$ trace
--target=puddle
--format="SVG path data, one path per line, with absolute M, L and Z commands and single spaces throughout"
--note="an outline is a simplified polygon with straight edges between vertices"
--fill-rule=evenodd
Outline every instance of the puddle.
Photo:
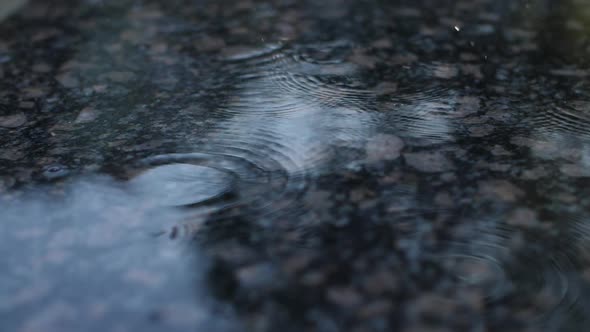
M 588 49 L 585 34 L 590 28 L 590 6 L 583 1 L 456 1 L 452 3 L 360 1 L 238 1 L 229 5 L 213 1 L 55 1 L 33 0 L 9 17 L 16 1 L 0 4 L 0 251 L 5 253 L 0 260 L 0 322 L 3 331 L 238 331 L 390 331 L 446 330 L 461 331 L 584 331 L 590 326 L 585 314 L 590 308 L 589 203 L 590 155 Z
M 188 252 L 184 246 L 156 236 L 167 223 L 178 223 L 187 216 L 177 211 L 163 209 L 154 203 L 150 207 L 151 189 L 134 194 L 110 178 L 98 177 L 74 180 L 56 190 L 48 185 L 26 192 L 21 196 L 1 202 L 2 215 L 1 236 L 3 250 L 11 253 L 0 260 L 4 274 L 1 281 L 3 328 L 15 331 L 43 331 L 75 330 L 98 331 L 120 329 L 122 320 L 127 328 L 155 331 L 162 330 L 181 331 L 197 327 L 209 330 L 225 331 L 236 327 L 220 318 L 224 307 L 215 304 L 204 283 L 204 272 L 209 262 L 199 251 Z

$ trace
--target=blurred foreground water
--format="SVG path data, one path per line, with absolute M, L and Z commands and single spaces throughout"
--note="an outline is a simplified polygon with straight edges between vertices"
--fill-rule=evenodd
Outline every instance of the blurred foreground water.
M 316 1 L 33 0 L 0 23 L 0 271 L 0 330 L 13 331 L 464 331 L 586 331 L 590 326 L 590 219 L 590 3 L 581 0 L 551 1 L 338 0 Z M 13 6 L 11 0 L 0 6 L 0 18 Z

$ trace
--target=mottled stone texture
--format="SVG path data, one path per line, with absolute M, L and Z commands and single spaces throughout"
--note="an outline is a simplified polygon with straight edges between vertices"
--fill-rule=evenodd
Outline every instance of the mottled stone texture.
M 583 0 L 544 1 L 480 0 L 434 1 L 329 0 L 325 1 L 266 0 L 33 0 L 0 22 L 0 315 L 0 330 L 21 332 L 114 331 L 492 331 L 589 331 L 590 233 L 590 2 Z M 2 1 L 0 18 L 8 7 Z

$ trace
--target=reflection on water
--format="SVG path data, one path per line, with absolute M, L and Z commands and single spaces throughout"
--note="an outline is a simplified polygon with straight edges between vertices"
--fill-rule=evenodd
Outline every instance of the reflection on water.
M 10 253 L 0 258 L 0 265 L 4 272 L 1 281 L 2 302 L 0 309 L 4 329 L 12 331 L 55 331 L 72 330 L 99 331 L 120 329 L 122 320 L 126 329 L 182 331 L 196 327 L 221 331 L 231 330 L 232 326 L 221 319 L 224 311 L 214 312 L 215 305 L 203 286 L 203 271 L 209 263 L 197 252 L 188 252 L 177 243 L 155 238 L 153 233 L 166 223 L 179 223 L 185 216 L 177 211 L 159 209 L 151 199 L 151 191 L 137 193 L 109 178 L 92 177 L 55 187 L 41 187 L 4 200 L 0 204 L 2 211 L 1 240 L 3 248 Z
M 5 254 L 0 259 L 0 320 L 4 329 L 18 331 L 236 330 L 395 331 L 582 331 L 588 328 L 590 241 L 588 180 L 590 176 L 588 65 L 590 6 L 584 1 L 414 1 L 234 1 L 60 1 L 33 1 L 0 25 L 0 247 Z

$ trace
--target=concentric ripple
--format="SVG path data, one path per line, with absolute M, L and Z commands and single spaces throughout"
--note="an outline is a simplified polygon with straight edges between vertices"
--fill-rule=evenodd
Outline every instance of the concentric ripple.
M 439 89 L 421 92 L 414 94 L 401 94 L 392 99 L 392 101 L 384 103 L 381 106 L 385 112 L 389 123 L 393 124 L 403 136 L 413 139 L 413 144 L 423 145 L 438 144 L 453 141 L 459 128 L 457 121 L 457 108 L 461 107 L 457 101 L 458 97 L 445 90 Z
M 224 212 L 222 218 L 243 217 L 255 217 L 271 220 L 278 214 L 282 215 L 297 212 L 298 196 L 306 190 L 307 179 L 304 173 L 291 172 L 276 159 L 234 147 L 219 148 L 224 153 L 189 153 L 160 155 L 144 159 L 138 162 L 136 168 L 147 169 L 129 181 L 134 192 L 141 192 L 164 205 L 182 207 L 190 207 L 195 209 L 186 224 L 175 226 L 161 234 L 167 233 L 173 239 L 181 229 L 189 233 L 197 230 L 201 222 L 214 220 L 213 214 Z
M 169 206 L 182 206 L 199 204 L 219 198 L 232 190 L 232 184 L 233 180 L 232 175 L 214 168 L 188 164 L 184 164 L 178 163 L 159 166 L 150 169 L 133 178 L 130 182 L 133 191 L 146 198 L 150 197 L 160 205 Z
M 545 105 L 536 110 L 531 116 L 533 124 L 537 130 L 552 133 L 557 133 L 569 135 L 586 139 L 590 139 L 590 102 L 584 101 L 573 101 L 563 104 L 555 104 Z
M 260 52 L 256 56 L 244 57 L 241 62 L 231 69 L 236 75 L 237 87 L 241 89 L 248 89 L 253 93 L 252 97 L 268 96 L 261 99 L 270 99 L 269 107 L 283 96 L 289 96 L 292 100 L 297 98 L 297 103 L 288 105 L 278 102 L 272 109 L 280 113 L 291 111 L 295 108 L 303 108 L 310 105 L 320 105 L 326 107 L 336 106 L 343 107 L 364 107 L 371 99 L 373 94 L 365 89 L 350 86 L 350 82 L 356 74 L 355 66 L 338 57 L 338 53 L 333 50 L 343 51 L 351 46 L 347 43 L 339 41 L 322 45 L 286 46 L 274 49 L 270 52 Z M 259 89 L 249 89 L 255 84 Z
M 513 287 L 506 274 L 501 262 L 492 256 L 488 256 L 471 254 L 450 254 L 445 261 L 445 268 L 452 272 L 465 287 L 479 287 L 486 290 L 485 294 L 487 302 L 497 301 L 508 294 Z
M 271 220 L 279 215 L 305 213 L 300 197 L 305 191 L 311 176 L 327 171 L 338 147 L 354 145 L 363 146 L 364 139 L 373 133 L 376 120 L 367 110 L 373 98 L 370 92 L 347 84 L 355 73 L 350 64 L 332 58 L 334 54 L 322 49 L 317 64 L 312 60 L 317 54 L 311 51 L 312 47 L 302 51 L 291 45 L 277 44 L 255 51 L 250 51 L 227 58 L 225 70 L 233 73 L 231 96 L 213 112 L 222 116 L 205 136 L 194 143 L 193 153 L 175 153 L 155 156 L 140 161 L 136 167 L 144 172 L 130 181 L 143 191 L 155 191 L 156 186 L 163 188 L 161 201 L 167 205 L 199 207 L 195 213 L 211 220 L 213 213 L 224 218 L 239 216 L 246 217 L 257 216 L 257 220 Z M 315 72 L 324 65 L 332 66 L 329 72 Z
M 349 47 L 346 42 L 334 42 L 333 45 L 286 45 L 280 49 L 245 59 L 237 65 L 230 63 L 227 70 L 234 73 L 234 87 L 236 91 L 218 111 L 233 118 L 218 124 L 208 137 L 208 143 L 231 149 L 240 149 L 251 154 L 256 150 L 267 150 L 262 155 L 269 155 L 290 171 L 317 169 L 330 159 L 331 149 L 335 146 L 361 144 L 377 123 L 375 116 L 367 111 L 374 106 L 374 95 L 366 89 L 354 87 L 356 73 L 352 65 L 339 58 L 333 50 Z M 330 66 L 330 70 L 321 70 L 326 66 Z
M 415 77 L 408 78 L 401 73 L 394 92 L 380 97 L 379 110 L 387 115 L 387 122 L 395 127 L 401 135 L 408 138 L 411 145 L 423 145 L 442 144 L 454 141 L 458 137 L 468 134 L 465 128 L 465 118 L 476 116 L 480 113 L 482 105 L 480 98 L 465 91 L 456 90 L 452 84 L 441 84 L 433 78 L 429 70 Z M 426 65 L 419 63 L 413 63 L 411 72 L 421 73 L 421 69 Z
M 226 56 L 223 60 L 230 62 L 238 62 L 249 61 L 259 59 L 263 59 L 276 53 L 281 51 L 286 45 L 285 43 L 281 42 L 273 43 L 266 44 L 261 47 L 253 48 L 239 48 L 235 50 Z
M 464 233 L 465 239 L 450 243 L 450 250 L 439 257 L 444 267 L 450 274 L 455 276 L 460 287 L 475 289 L 482 293 L 488 306 L 492 309 L 496 306 L 510 308 L 512 316 L 524 321 L 528 324 L 545 326 L 554 320 L 566 317 L 570 309 L 576 302 L 579 291 L 577 281 L 573 278 L 575 271 L 575 264 L 565 247 L 563 252 L 560 245 L 549 253 L 545 247 L 551 239 L 540 237 L 529 238 L 531 233 L 523 234 L 511 227 L 490 221 L 474 227 Z

